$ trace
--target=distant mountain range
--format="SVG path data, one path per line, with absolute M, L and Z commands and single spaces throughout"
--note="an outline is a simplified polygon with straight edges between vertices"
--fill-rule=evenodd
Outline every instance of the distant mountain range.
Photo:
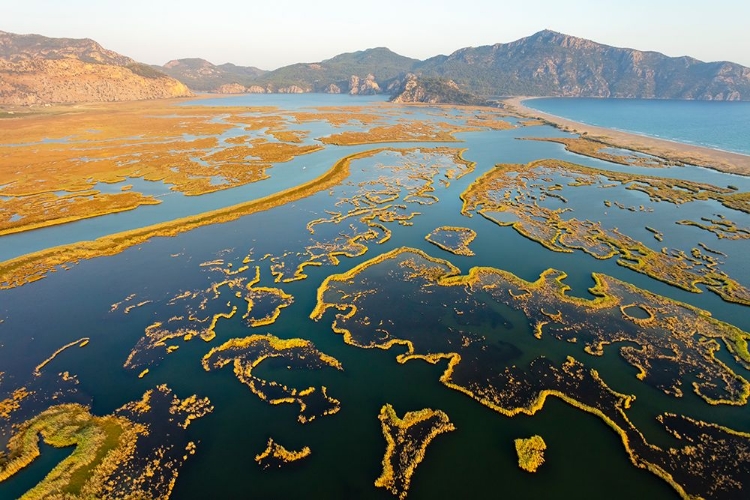
M 276 92 L 291 88 L 303 92 L 389 93 L 401 84 L 406 73 L 452 80 L 463 90 L 482 96 L 510 95 L 679 99 L 750 100 L 750 68 L 729 62 L 704 62 L 688 57 L 669 57 L 660 53 L 613 47 L 547 30 L 510 43 L 460 49 L 447 56 L 441 55 L 422 61 L 401 56 L 384 47 L 340 55 L 317 63 L 295 64 L 257 75 L 236 75 L 233 81 L 255 92 Z M 378 85 L 363 89 L 360 84 L 368 78 Z M 190 80 L 176 73 L 169 73 L 190 86 Z M 204 90 L 210 87 L 201 83 L 200 87 L 193 84 L 195 90 Z M 238 86 L 232 91 L 243 91 Z
M 98 101 L 120 101 L 189 96 L 193 95 L 186 85 L 147 65 L 139 63 L 130 58 L 103 48 L 97 43 L 89 39 L 48 38 L 40 35 L 18 35 L 0 31 L 0 104 L 22 105 Z
M 508 95 L 727 100 L 750 100 L 750 68 L 729 62 L 702 62 L 689 57 L 669 57 L 660 53 L 613 47 L 551 31 L 546 30 L 507 44 L 461 49 L 447 56 L 441 55 L 422 61 L 402 56 L 382 47 L 344 54 L 320 62 L 295 64 L 270 71 L 228 64 L 216 65 L 198 58 L 172 60 L 163 66 L 148 66 L 103 48 L 92 40 L 56 39 L 33 35 L 15 35 L 0 31 L 0 104 L 32 104 L 52 102 L 100 101 L 156 98 L 190 95 L 190 90 L 229 93 L 289 93 L 318 92 L 359 94 L 402 93 L 407 83 L 413 89 L 409 95 L 435 102 L 445 102 L 453 96 L 460 101 L 472 100 L 469 94 L 484 96 L 504 96 Z M 416 75 L 421 83 L 416 86 L 409 75 Z
M 258 68 L 238 66 L 230 63 L 215 65 L 203 59 L 197 58 L 187 58 L 169 61 L 164 66 L 153 66 L 153 68 L 179 80 L 193 90 L 203 92 L 215 91 L 223 85 L 239 84 L 253 82 L 259 77 L 267 72 Z
M 370 94 L 381 93 L 386 89 L 383 85 L 410 71 L 420 61 L 399 55 L 386 48 L 375 48 L 357 52 L 341 54 L 326 60 L 314 63 L 300 63 L 283 67 L 273 71 L 265 71 L 252 67 L 246 67 L 224 64 L 217 66 L 203 59 L 182 59 L 171 61 L 163 66 L 154 66 L 155 69 L 162 71 L 181 81 L 195 91 L 217 91 L 229 93 L 251 92 L 256 93 L 292 93 L 304 92 Z

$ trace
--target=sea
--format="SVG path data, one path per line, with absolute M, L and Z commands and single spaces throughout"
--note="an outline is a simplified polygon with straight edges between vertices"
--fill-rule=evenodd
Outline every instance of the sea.
M 640 134 L 648 136 L 750 155 L 750 102 L 633 99 L 571 98 L 540 98 L 523 101 L 525 106 L 557 116 L 587 124 Z

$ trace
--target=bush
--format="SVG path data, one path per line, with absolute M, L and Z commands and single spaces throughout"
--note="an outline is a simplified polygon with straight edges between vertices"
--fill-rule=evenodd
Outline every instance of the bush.
M 141 63 L 130 63 L 125 67 L 135 74 L 147 78 L 155 79 L 158 78 L 165 77 L 166 75 L 160 71 L 148 65 Z

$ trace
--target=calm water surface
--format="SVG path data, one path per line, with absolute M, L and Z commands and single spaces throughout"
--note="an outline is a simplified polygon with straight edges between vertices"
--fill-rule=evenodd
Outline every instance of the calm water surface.
M 708 310 L 716 317 L 749 331 L 750 319 L 745 307 L 725 302 L 712 293 L 691 294 L 616 265 L 614 259 L 600 261 L 582 252 L 556 253 L 506 227 L 499 226 L 478 215 L 462 216 L 460 194 L 471 182 L 498 163 L 523 163 L 542 158 L 558 158 L 600 168 L 641 171 L 571 154 L 557 144 L 516 140 L 524 136 L 558 136 L 564 133 L 548 126 L 459 134 L 465 158 L 478 164 L 473 172 L 446 185 L 435 182 L 436 204 L 407 206 L 420 213 L 409 227 L 391 223 L 392 239 L 380 245 L 371 243 L 365 256 L 341 259 L 339 266 L 306 267 L 307 280 L 275 284 L 262 255 L 300 252 L 315 239 L 305 228 L 308 221 L 345 208 L 335 202 L 356 192 L 356 182 L 372 179 L 379 164 L 397 160 L 384 155 L 353 163 L 351 182 L 288 205 L 169 238 L 158 238 L 114 256 L 89 260 L 18 289 L 0 291 L 0 369 L 8 381 L 21 383 L 39 362 L 62 345 L 85 335 L 92 338 L 87 348 L 67 350 L 49 365 L 49 370 L 74 372 L 95 414 L 107 414 L 158 384 L 167 383 L 181 398 L 193 394 L 209 397 L 216 410 L 191 424 L 187 432 L 199 449 L 181 470 L 172 498 L 394 498 L 372 484 L 380 472 L 385 443 L 377 416 L 383 404 L 392 403 L 400 417 L 408 411 L 432 408 L 444 410 L 459 430 L 437 437 L 415 474 L 408 498 L 562 497 L 579 498 L 677 498 L 675 491 L 655 475 L 632 466 L 619 437 L 601 420 L 552 397 L 537 415 L 507 418 L 438 382 L 446 363 L 432 365 L 418 360 L 399 365 L 394 358 L 404 349 L 360 349 L 347 345 L 331 328 L 333 313 L 316 322 L 309 320 L 320 284 L 330 274 L 343 272 L 384 252 L 407 245 L 455 263 L 464 274 L 473 266 L 488 266 L 511 271 L 525 280 L 534 280 L 549 266 L 567 272 L 572 295 L 591 298 L 592 272 L 608 274 L 643 288 Z M 198 264 L 221 257 L 237 269 L 250 251 L 263 270 L 261 285 L 281 288 L 295 299 L 272 326 L 252 329 L 238 317 L 220 321 L 211 345 L 199 339 L 181 343 L 179 350 L 153 366 L 143 380 L 122 364 L 149 324 L 180 312 L 168 301 L 183 290 L 203 290 L 225 277 Z M 199 364 L 203 354 L 229 339 L 268 332 L 283 338 L 301 337 L 313 341 L 318 349 L 340 360 L 345 371 L 292 371 L 267 365 L 257 373 L 299 387 L 321 383 L 343 404 L 340 413 L 303 425 L 297 422 L 298 405 L 270 405 L 256 398 L 227 368 L 206 372 Z M 727 254 L 720 267 L 748 287 L 750 276 L 747 266 L 748 240 L 719 240 L 712 234 L 673 224 L 677 220 L 721 213 L 743 227 L 750 227 L 750 216 L 708 201 L 679 207 L 650 201 L 643 194 L 615 186 L 603 193 L 592 187 L 564 188 L 573 217 L 593 219 L 658 248 L 645 224 L 665 230 L 664 245 L 688 251 L 701 240 Z M 642 384 L 613 347 L 602 358 L 585 354 L 582 345 L 534 338 L 524 316 L 508 310 L 502 339 L 520 352 L 523 359 L 545 355 L 558 360 L 570 355 L 599 371 L 615 391 L 638 395 L 630 416 L 650 440 L 663 439 L 664 432 L 653 419 L 660 412 L 671 409 L 748 432 L 750 421 L 746 408 L 710 407 L 689 392 L 679 402 Z M 162 205 L 137 212 L 151 222 L 239 203 L 317 176 L 340 157 L 377 146 L 331 148 L 272 169 L 269 181 L 197 199 L 175 195 Z M 317 96 L 246 96 L 201 101 L 206 104 L 274 105 L 298 108 L 314 105 L 362 104 L 358 98 Z M 425 234 L 443 225 L 471 228 L 477 232 L 472 258 L 453 255 L 425 242 Z M 0 486 L 0 498 L 13 498 L 32 485 L 71 451 L 42 448 L 42 459 Z M 291 450 L 310 445 L 314 453 L 300 464 L 264 472 L 253 460 L 271 436 Z M 536 475 L 518 469 L 512 439 L 541 434 L 548 444 L 547 461 Z M 726 185 L 730 175 L 687 167 L 647 172 Z M 46 232 L 61 241 L 101 234 L 108 229 L 88 221 L 64 227 L 70 234 Z M 209 301 L 205 314 L 225 312 L 229 303 L 247 308 L 243 300 L 227 292 L 218 300 Z M 129 313 L 109 312 L 112 304 L 136 293 L 136 301 L 153 300 Z M 603 198 L 654 208 L 648 215 L 603 206 Z M 119 230 L 138 223 L 136 215 L 119 214 L 102 218 Z M 44 243 L 28 234 L 14 240 L 19 246 L 9 253 Z M 315 238 L 347 230 L 344 225 L 317 229 Z M 416 144 L 430 149 L 436 144 Z
M 750 102 L 696 101 L 673 100 L 617 99 L 574 98 L 542 98 L 525 100 L 524 105 L 547 113 L 588 124 L 610 128 L 681 142 L 741 153 L 750 155 Z

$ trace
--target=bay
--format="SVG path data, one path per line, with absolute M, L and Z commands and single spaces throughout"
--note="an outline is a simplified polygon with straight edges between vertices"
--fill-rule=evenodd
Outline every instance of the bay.
M 524 105 L 540 111 L 583 123 L 598 126 L 722 150 L 746 154 L 750 154 L 750 102 L 701 101 L 632 99 L 565 98 L 542 98 L 525 100 Z

